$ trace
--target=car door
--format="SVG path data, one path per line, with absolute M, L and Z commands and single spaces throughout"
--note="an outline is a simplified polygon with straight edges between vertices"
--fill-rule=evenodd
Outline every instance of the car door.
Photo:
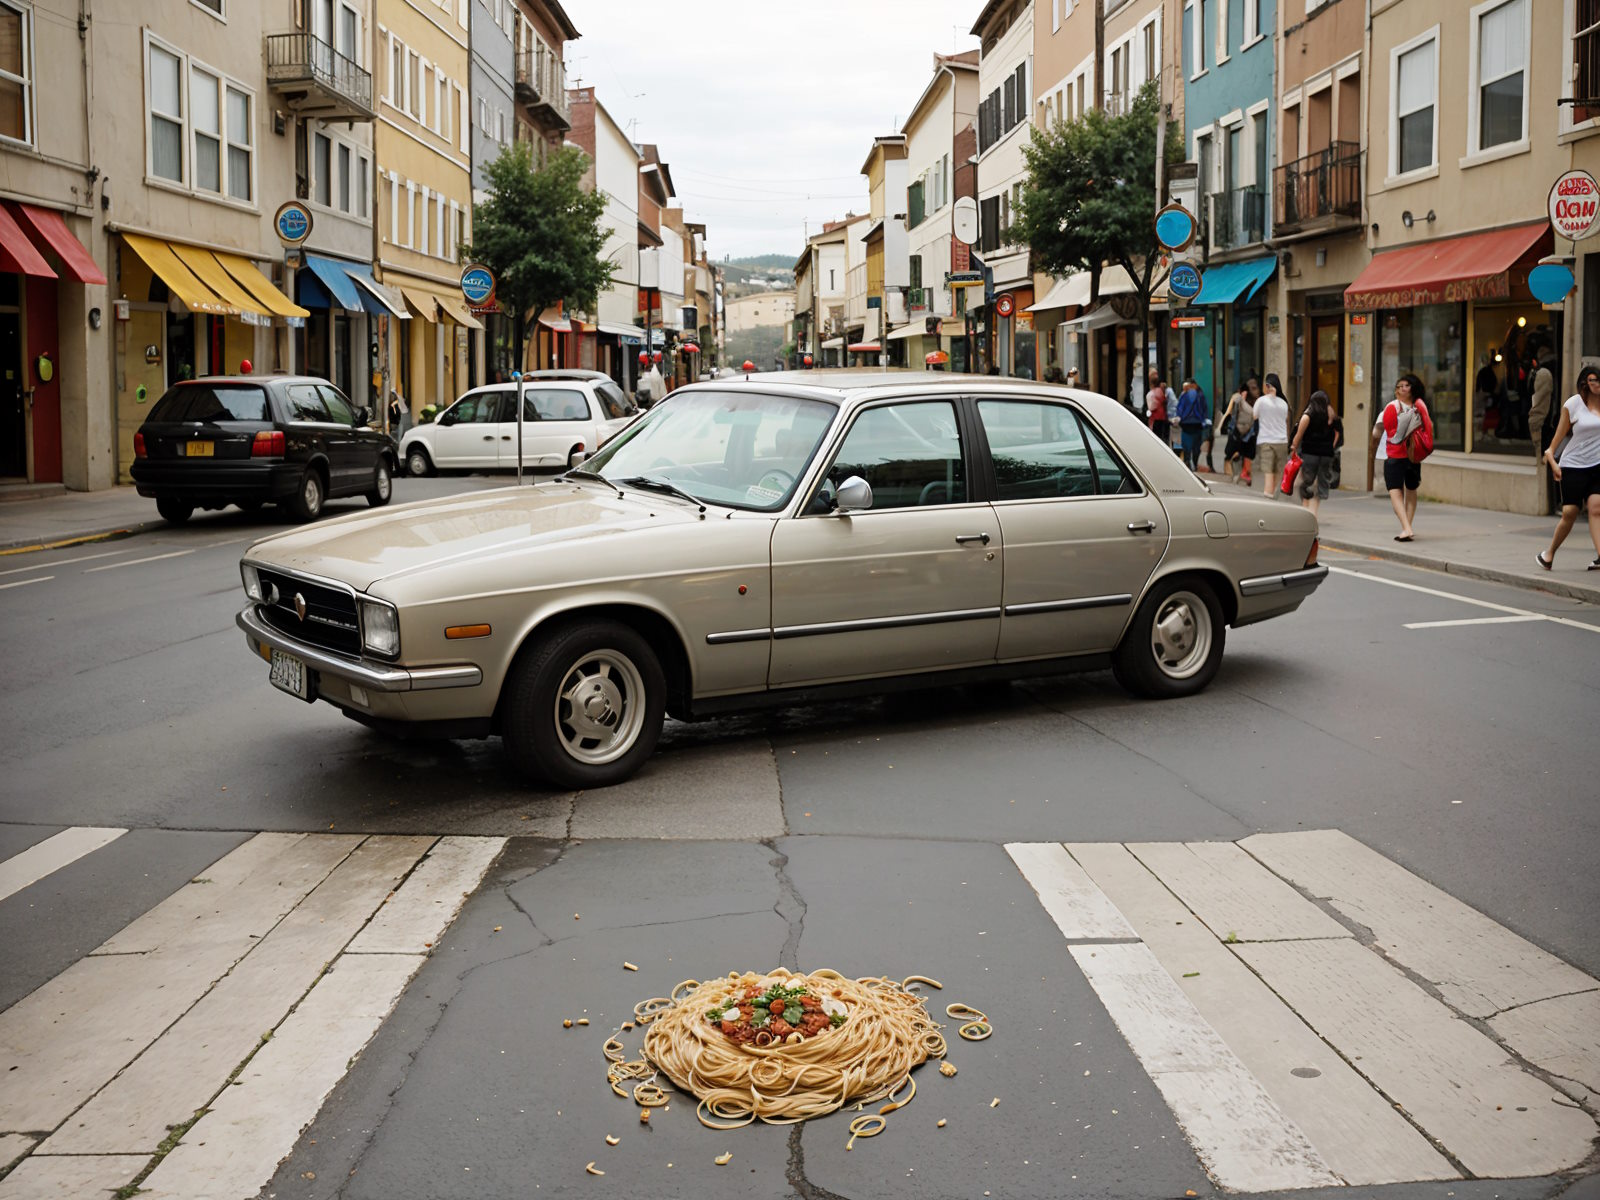
M 1005 547 L 1003 608 L 998 657 L 1007 661 L 1110 650 L 1115 646 L 1141 592 L 1166 549 L 1170 526 L 1160 501 L 1146 489 L 1099 431 L 1070 403 L 1017 398 L 979 400 L 976 406 L 993 473 L 993 505 Z
M 573 448 L 581 445 L 590 453 L 596 448 L 594 423 L 589 419 L 589 399 L 581 388 L 570 385 L 532 385 L 523 387 L 524 424 L 523 429 L 524 466 L 566 467 Z M 516 466 L 514 428 L 511 440 L 502 444 L 502 465 Z
M 285 388 L 291 457 L 302 461 L 320 457 L 327 465 L 330 492 L 338 490 L 343 482 L 334 458 L 334 450 L 337 439 L 333 421 L 319 386 L 309 382 L 288 383 Z
M 824 489 L 859 475 L 874 488 L 871 508 L 840 515 L 814 500 L 798 515 L 776 522 L 772 541 L 773 647 L 769 681 L 774 687 L 987 664 L 994 660 L 999 628 L 1003 569 L 1000 531 L 990 504 L 970 500 L 971 449 L 963 437 L 956 404 L 948 400 L 900 400 L 867 407 L 855 415 L 825 476 Z
M 373 455 L 364 449 L 354 419 L 354 409 L 333 384 L 322 384 L 318 387 L 329 416 L 329 430 L 326 439 L 330 464 L 330 486 L 334 492 L 363 491 L 372 483 Z
M 431 436 L 434 466 L 449 469 L 485 469 L 499 466 L 499 435 L 500 397 L 494 390 L 467 393 L 437 418 Z

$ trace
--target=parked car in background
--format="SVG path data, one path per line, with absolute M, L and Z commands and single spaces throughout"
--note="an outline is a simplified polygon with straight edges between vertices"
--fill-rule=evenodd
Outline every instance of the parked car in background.
M 159 399 L 135 435 L 131 472 L 139 495 L 154 498 L 159 514 L 172 524 L 184 524 L 196 509 L 217 510 L 233 504 L 249 511 L 274 502 L 302 521 L 316 519 L 328 498 L 360 495 L 376 508 L 389 502 L 398 459 L 395 443 L 387 434 L 369 427 L 369 410 L 354 406 L 332 383 L 312 376 L 211 376 L 176 384 Z
M 240 564 L 249 602 L 237 617 L 253 654 L 270 661 L 271 683 L 307 701 L 324 699 L 358 721 L 393 732 L 469 738 L 499 734 L 517 766 L 567 789 L 613 785 L 635 772 L 654 747 L 666 713 L 687 720 L 753 707 L 1109 666 L 1131 693 L 1172 698 L 1200 692 L 1219 670 L 1227 629 L 1292 612 L 1321 584 L 1316 519 L 1307 509 L 1213 492 L 1120 403 L 1088 392 L 1009 379 L 849 371 L 769 374 L 682 387 L 582 466 L 553 481 L 407 506 L 256 542 Z M 1282 662 L 1286 685 L 1302 678 L 1301 662 Z
M 565 469 L 578 463 L 637 416 L 640 409 L 613 380 L 602 372 L 579 370 L 551 370 L 526 373 L 520 385 L 523 401 L 523 467 Z M 400 453 L 410 475 L 426 475 L 438 470 L 512 470 L 518 466 L 516 399 L 519 383 L 486 384 L 466 393 L 431 422 L 406 431 Z

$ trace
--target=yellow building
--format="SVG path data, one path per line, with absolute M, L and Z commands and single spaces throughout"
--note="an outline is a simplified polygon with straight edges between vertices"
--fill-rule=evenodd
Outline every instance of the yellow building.
M 445 405 L 470 384 L 473 364 L 481 349 L 472 336 L 483 327 L 468 310 L 459 289 L 462 248 L 471 236 L 471 126 L 469 100 L 469 4 L 456 0 L 376 0 L 380 94 L 373 144 L 377 161 L 376 212 L 379 280 L 402 294 L 412 317 L 409 321 L 384 320 L 383 370 L 415 415 L 428 405 Z
M 904 290 L 908 276 L 905 226 L 890 206 L 899 202 L 890 198 L 904 196 L 906 143 L 904 135 L 877 136 L 860 172 L 867 178 L 869 193 L 869 223 L 864 238 L 866 246 L 866 287 L 869 310 L 864 342 L 877 348 L 868 353 L 880 353 L 889 331 L 905 323 Z

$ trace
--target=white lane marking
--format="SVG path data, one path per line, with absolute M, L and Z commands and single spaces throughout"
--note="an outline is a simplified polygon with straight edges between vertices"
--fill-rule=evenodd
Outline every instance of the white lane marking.
M 1010 843 L 1004 847 L 1019 870 L 1038 895 L 1041 904 L 1067 939 L 1127 938 L 1134 939 L 1137 935 L 1124 916 L 1059 843 Z
M 1305 1136 L 1227 1046 L 1145 944 L 1071 945 L 1070 953 L 1179 1122 L 1207 1170 L 1223 1188 L 1247 1191 L 1339 1186 L 1343 1183 Z
M 0 590 L 14 588 L 51 580 L 56 577 L 52 575 L 0 584 Z
M 1462 603 L 1522 617 L 1533 618 L 1582 629 L 1595 633 L 1600 633 L 1600 626 L 1567 618 L 1534 612 L 1530 610 L 1489 602 L 1455 593 L 1330 565 L 1330 572 L 1456 601 Z
M 29 571 L 41 569 L 50 569 L 58 567 L 127 553 L 126 549 L 120 549 L 56 560 L 31 566 L 17 567 L 6 570 L 0 572 L 0 576 L 25 573 Z
M 0 864 L 0 901 L 124 835 L 128 829 L 103 827 L 72 827 L 30 847 Z
M 194 553 L 195 549 L 186 549 L 179 551 L 111 564 L 106 564 L 98 567 L 86 568 L 84 573 L 90 573 L 141 564 L 188 555 Z
M 1420 629 L 1446 628 L 1498 624 L 1506 624 L 1542 621 L 1547 618 L 1541 614 L 1528 614 L 1448 620 L 1405 623 L 1404 628 L 1413 630 Z

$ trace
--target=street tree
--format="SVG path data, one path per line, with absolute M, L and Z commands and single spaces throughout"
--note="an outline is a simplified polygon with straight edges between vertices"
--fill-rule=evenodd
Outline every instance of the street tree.
M 1052 122 L 1047 128 L 1032 127 L 1030 143 L 1023 148 L 1028 170 L 1012 235 L 1030 247 L 1033 268 L 1061 276 L 1085 270 L 1091 273 L 1091 302 L 1099 299 L 1100 274 L 1104 264 L 1124 267 L 1133 283 L 1140 335 L 1140 363 L 1146 362 L 1151 295 L 1165 276 L 1155 232 L 1160 107 L 1154 82 L 1140 90 L 1125 113 L 1115 116 L 1093 107 L 1077 120 Z M 1182 160 L 1182 132 L 1170 123 L 1164 140 L 1168 165 Z
M 615 267 L 605 256 L 604 193 L 583 186 L 589 161 L 580 149 L 567 147 L 551 153 L 542 167 L 535 167 L 528 143 L 508 144 L 486 168 L 488 198 L 475 206 L 472 245 L 463 252 L 472 260 L 486 265 L 496 276 L 496 295 L 502 307 L 511 311 L 519 369 L 527 370 L 527 322 L 558 303 L 593 311 L 600 292 L 609 286 Z

